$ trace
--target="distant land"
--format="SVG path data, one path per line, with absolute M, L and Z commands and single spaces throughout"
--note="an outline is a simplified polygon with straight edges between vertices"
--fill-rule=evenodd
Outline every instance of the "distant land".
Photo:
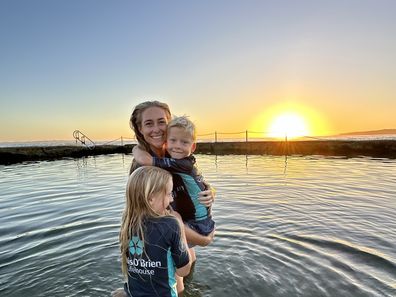
M 339 135 L 345 136 L 352 135 L 393 135 L 395 134 L 396 136 L 396 129 L 381 129 L 381 130 L 363 131 L 357 132 L 353 132 L 338 134 Z

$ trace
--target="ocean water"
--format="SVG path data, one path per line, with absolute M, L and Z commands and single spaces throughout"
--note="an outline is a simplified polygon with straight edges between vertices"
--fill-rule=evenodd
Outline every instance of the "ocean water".
M 396 134 L 379 134 L 377 135 L 358 135 L 320 136 L 316 137 L 304 136 L 292 140 L 300 141 L 319 140 L 351 140 L 355 141 L 376 140 L 396 140 Z M 0 142 L 0 147 L 21 147 L 34 146 L 32 147 L 41 146 L 71 146 L 75 145 L 80 146 L 83 144 L 74 140 L 48 140 L 44 141 L 32 141 L 28 142 L 24 141 L 16 141 Z M 94 140 L 95 145 L 114 145 L 135 144 L 137 143 L 135 139 L 130 137 L 121 137 L 111 140 Z M 219 134 L 217 141 L 220 142 L 245 142 L 246 140 L 244 132 L 236 133 L 237 134 L 243 134 L 242 136 L 225 134 Z M 276 141 L 283 140 L 283 138 L 264 137 L 258 136 L 264 132 L 249 132 L 252 134 L 248 137 L 248 141 Z M 197 142 L 215 142 L 214 136 L 210 134 L 211 135 L 198 135 Z M 88 140 L 86 144 L 90 144 Z
M 211 246 L 196 249 L 198 258 L 192 277 L 187 281 L 185 297 L 217 296 L 252 296 L 285 297 L 358 296 L 373 297 L 396 296 L 396 160 L 365 158 L 327 158 L 319 156 L 229 156 L 197 155 L 197 162 L 205 177 L 218 191 L 213 211 L 217 226 L 216 237 Z M 124 191 L 131 155 L 112 155 L 44 162 L 31 162 L 0 167 L 0 296 L 110 296 L 111 291 L 122 286 L 122 280 L 119 257 L 118 236 L 124 200 Z

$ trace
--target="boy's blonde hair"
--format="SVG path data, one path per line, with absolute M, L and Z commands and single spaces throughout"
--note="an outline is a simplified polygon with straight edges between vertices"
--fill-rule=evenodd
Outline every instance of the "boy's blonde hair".
M 158 214 L 152 209 L 149 201 L 152 196 L 161 193 L 166 193 L 167 186 L 172 179 L 171 174 L 167 171 L 157 167 L 149 166 L 144 166 L 136 169 L 129 177 L 126 189 L 126 203 L 122 218 L 121 228 L 119 237 L 121 252 L 122 271 L 125 278 L 127 279 L 127 259 L 129 244 L 132 237 L 138 235 L 144 243 L 144 220 L 148 218 L 157 218 L 162 216 Z
M 196 131 L 195 124 L 186 116 L 175 116 L 168 124 L 167 130 L 169 134 L 169 132 L 171 128 L 176 127 L 184 129 L 184 130 L 190 134 L 194 142 L 196 141 Z

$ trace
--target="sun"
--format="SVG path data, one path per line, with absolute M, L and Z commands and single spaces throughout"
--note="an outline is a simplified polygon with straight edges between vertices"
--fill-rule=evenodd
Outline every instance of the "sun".
M 257 115 L 253 117 L 249 126 L 252 131 L 258 131 L 256 132 L 252 132 L 252 135 L 262 135 L 263 138 L 268 138 L 292 139 L 304 137 L 304 140 L 308 140 L 306 136 L 310 138 L 329 135 L 330 126 L 326 119 L 326 115 L 319 110 L 315 109 L 300 102 L 287 101 L 263 107 L 262 112 L 258 111 Z
M 283 138 L 287 137 L 288 138 L 293 138 L 305 136 L 310 134 L 309 131 L 308 126 L 303 116 L 302 116 L 297 113 L 293 112 L 285 112 L 275 117 L 270 124 L 269 129 L 269 137 Z

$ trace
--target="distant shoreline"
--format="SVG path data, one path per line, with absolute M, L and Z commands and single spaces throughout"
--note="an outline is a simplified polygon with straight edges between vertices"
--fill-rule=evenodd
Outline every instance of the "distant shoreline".
M 396 135 L 396 129 L 383 129 L 379 130 L 361 131 L 353 132 L 343 133 L 336 135 L 339 136 L 375 136 L 388 135 L 392 135 L 392 136 Z
M 336 156 L 355 157 L 364 156 L 396 159 L 396 140 L 361 140 L 357 141 L 351 140 L 310 140 L 308 141 L 260 141 L 238 142 L 204 142 L 197 143 L 197 148 L 195 153 L 219 155 L 239 154 L 246 155 L 313 155 Z M 31 161 L 54 160 L 68 158 L 78 158 L 95 155 L 118 154 L 130 154 L 134 145 L 132 144 L 124 145 L 99 145 L 92 148 L 77 145 L 71 146 L 41 146 L 19 147 L 0 147 L 0 164 L 5 165 Z

